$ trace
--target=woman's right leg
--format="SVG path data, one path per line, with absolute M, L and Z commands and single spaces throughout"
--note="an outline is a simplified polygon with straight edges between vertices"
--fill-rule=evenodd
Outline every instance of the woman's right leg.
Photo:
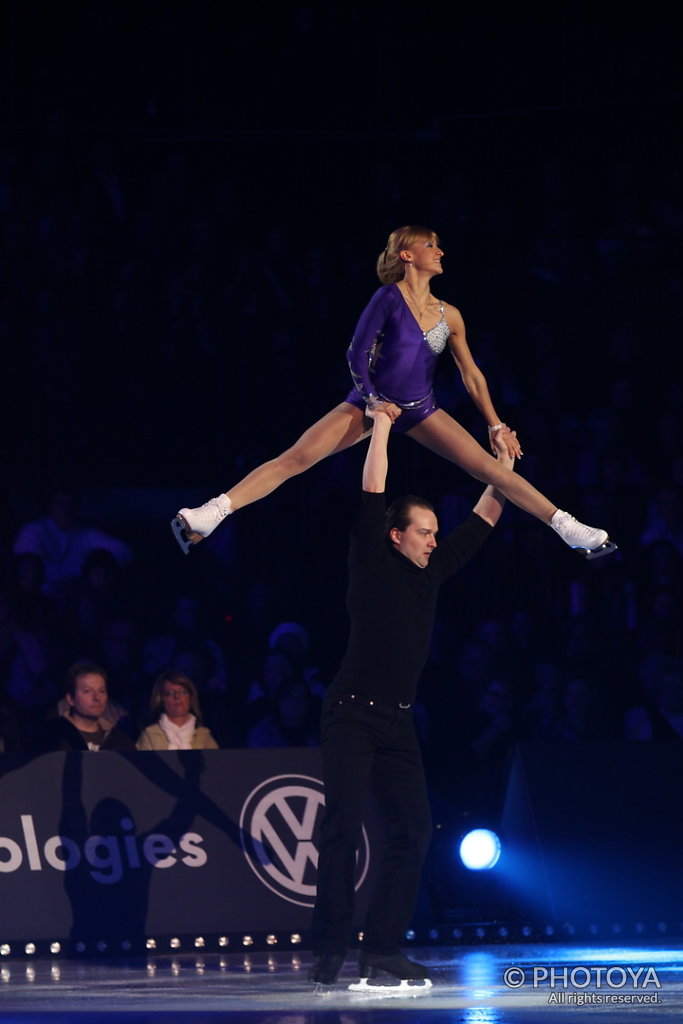
M 264 463 L 252 471 L 232 488 L 195 509 L 181 508 L 172 521 L 172 528 L 178 542 L 186 553 L 192 545 L 207 537 L 232 512 L 266 496 L 291 477 L 301 473 L 326 457 L 350 447 L 371 432 L 373 422 L 365 417 L 363 410 L 347 402 L 342 402 L 305 431 L 292 446 L 275 458 Z
M 356 443 L 371 432 L 372 423 L 359 408 L 347 402 L 342 402 L 305 431 L 293 445 L 275 458 L 259 466 L 226 492 L 234 511 L 266 496 L 291 477 L 301 473 L 326 457 L 341 451 Z

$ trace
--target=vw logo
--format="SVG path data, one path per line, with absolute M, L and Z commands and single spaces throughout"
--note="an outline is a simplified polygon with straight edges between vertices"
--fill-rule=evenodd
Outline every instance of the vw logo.
M 261 782 L 245 799 L 240 816 L 240 832 L 242 847 L 250 867 L 265 886 L 284 900 L 305 907 L 312 908 L 315 900 L 318 857 L 317 841 L 320 821 L 324 807 L 324 791 L 322 782 L 318 779 L 302 775 L 278 775 Z M 367 874 L 370 854 L 367 832 L 363 825 L 360 847 L 357 853 L 356 889 L 360 888 Z

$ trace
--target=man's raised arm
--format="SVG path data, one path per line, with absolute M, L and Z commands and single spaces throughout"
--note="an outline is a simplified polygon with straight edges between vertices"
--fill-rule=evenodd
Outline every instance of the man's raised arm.
M 388 460 L 387 447 L 389 434 L 392 426 L 392 421 L 388 415 L 379 408 L 372 410 L 368 408 L 365 414 L 373 419 L 373 429 L 363 469 L 362 482 L 362 489 L 367 492 L 378 493 L 384 493 L 388 468 Z
M 496 525 L 500 517 L 506 502 L 505 495 L 490 484 L 472 510 L 492 526 Z M 509 453 L 508 446 L 500 434 L 495 434 L 493 441 L 496 451 L 498 462 L 507 469 L 514 470 L 515 460 Z

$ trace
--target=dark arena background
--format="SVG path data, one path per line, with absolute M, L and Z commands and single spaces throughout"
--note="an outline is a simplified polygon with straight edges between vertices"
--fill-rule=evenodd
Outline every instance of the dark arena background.
M 678 789 L 683 763 L 683 311 L 680 33 L 665 6 L 425 4 L 409 3 L 8 2 L 0 14 L 0 221 L 2 225 L 0 579 L 0 1019 L 131 1020 L 339 1022 L 405 1019 L 480 1022 L 551 1021 L 591 998 L 605 1021 L 679 1017 L 683 827 Z M 185 557 L 170 533 L 176 509 L 204 502 L 283 449 L 348 392 L 346 353 L 359 314 L 378 284 L 374 264 L 391 230 L 403 224 L 426 224 L 438 233 L 445 255 L 435 294 L 458 307 L 500 416 L 517 431 L 525 454 L 517 469 L 561 507 L 610 533 L 619 550 L 587 562 L 531 517 L 509 505 L 486 548 L 444 589 L 417 710 L 436 827 L 407 948 L 433 967 L 434 987 L 419 999 L 354 1000 L 344 988 L 317 1002 L 306 980 L 320 804 L 318 704 L 344 653 L 347 541 L 366 445 L 325 460 L 227 521 Z M 138 738 L 158 672 L 171 665 L 192 677 L 218 752 L 56 753 L 45 742 L 70 664 L 85 659 L 105 666 L 123 730 Z M 418 492 L 433 500 L 444 533 L 472 509 L 481 485 L 404 436 L 391 437 L 388 493 Z M 486 446 L 486 427 L 445 354 L 437 374 L 438 401 Z M 457 853 L 464 834 L 479 828 L 496 832 L 501 856 L 491 869 L 467 869 Z M 254 696 L 290 677 L 306 680 L 297 718 Z M 378 828 L 370 805 L 357 874 L 360 912 L 373 873 Z M 31 550 L 32 525 L 52 515 L 55 563 Z M 100 539 L 62 558 L 73 520 Z

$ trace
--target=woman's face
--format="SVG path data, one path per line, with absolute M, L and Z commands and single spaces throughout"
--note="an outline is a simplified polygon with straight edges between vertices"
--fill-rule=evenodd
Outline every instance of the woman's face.
M 165 682 L 162 687 L 161 698 L 163 709 L 169 719 L 186 721 L 190 713 L 190 706 L 191 700 L 189 691 L 184 686 L 169 682 Z
M 433 274 L 441 274 L 443 271 L 441 261 L 444 254 L 435 238 L 426 238 L 428 239 L 417 240 L 409 249 L 405 250 L 409 254 L 414 269 L 420 271 L 427 271 Z

